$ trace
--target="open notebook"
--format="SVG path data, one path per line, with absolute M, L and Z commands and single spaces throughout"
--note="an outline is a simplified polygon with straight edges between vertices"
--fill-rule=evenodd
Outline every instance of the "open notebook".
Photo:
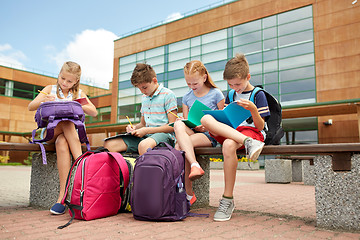
M 182 119 L 182 120 L 189 128 L 193 128 L 197 126 L 201 125 L 200 119 L 204 116 L 203 110 L 211 110 L 211 109 L 201 102 L 197 100 L 196 100 L 190 109 L 189 113 L 188 114 L 188 119 Z M 173 126 L 174 124 L 175 123 L 171 123 L 170 126 Z
M 251 113 L 250 111 L 245 109 L 241 106 L 236 103 L 238 102 L 231 102 L 227 107 L 222 110 L 203 110 L 204 114 L 209 114 L 211 115 L 218 121 L 228 125 L 234 128 L 235 129 L 245 120 L 250 117 L 251 117 Z

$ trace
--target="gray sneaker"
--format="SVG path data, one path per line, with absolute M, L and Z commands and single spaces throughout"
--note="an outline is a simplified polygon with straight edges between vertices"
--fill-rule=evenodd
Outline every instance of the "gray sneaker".
M 235 207 L 233 199 L 222 198 L 220 201 L 219 207 L 214 216 L 214 221 L 226 221 L 230 220 L 230 219 Z
M 264 146 L 264 142 L 259 141 L 251 138 L 248 138 L 245 142 L 245 146 L 246 154 L 247 158 L 251 159 L 252 161 L 256 161 L 258 158 Z

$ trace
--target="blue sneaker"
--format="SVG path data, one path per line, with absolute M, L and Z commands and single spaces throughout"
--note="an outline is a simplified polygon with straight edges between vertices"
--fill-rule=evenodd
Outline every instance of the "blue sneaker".
M 56 215 L 60 215 L 65 213 L 65 206 L 59 203 L 55 203 L 57 204 L 54 204 L 50 210 L 51 213 Z

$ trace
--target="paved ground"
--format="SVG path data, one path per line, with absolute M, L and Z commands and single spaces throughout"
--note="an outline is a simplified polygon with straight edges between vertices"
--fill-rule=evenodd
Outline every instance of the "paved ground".
M 281 239 L 360 239 L 360 233 L 355 233 L 339 231 L 333 231 L 317 228 L 315 222 L 314 186 L 305 186 L 301 183 L 283 184 L 265 184 L 264 171 L 238 171 L 237 182 L 235 189 L 235 199 L 236 209 L 231 220 L 227 222 L 213 222 L 212 217 L 218 204 L 218 200 L 222 193 L 223 179 L 222 170 L 211 170 L 211 186 L 210 203 L 212 207 L 193 210 L 191 212 L 209 213 L 211 218 L 189 217 L 179 222 L 146 222 L 134 220 L 131 214 L 120 214 L 111 217 L 90 221 L 82 221 L 76 220 L 67 228 L 58 231 L 57 226 L 64 224 L 70 219 L 68 214 L 57 216 L 50 215 L 48 210 L 39 210 L 28 207 L 30 167 L 15 166 L 0 166 L 0 239 L 169 239 Z

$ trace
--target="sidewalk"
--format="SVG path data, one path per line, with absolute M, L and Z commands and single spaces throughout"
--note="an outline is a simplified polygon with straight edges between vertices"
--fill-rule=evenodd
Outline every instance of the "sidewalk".
M 151 239 L 187 239 L 320 239 L 360 239 L 360 233 L 324 230 L 315 226 L 315 199 L 313 186 L 305 186 L 301 183 L 283 184 L 265 184 L 264 170 L 252 171 L 238 171 L 234 197 L 236 208 L 230 221 L 224 222 L 214 222 L 212 218 L 223 190 L 223 170 L 211 170 L 211 186 L 210 203 L 212 207 L 193 210 L 191 212 L 210 213 L 210 218 L 194 217 L 189 217 L 179 222 L 146 222 L 134 220 L 131 214 L 119 214 L 115 216 L 89 221 L 74 220 L 70 226 L 60 231 L 57 226 L 65 224 L 70 218 L 68 213 L 58 216 L 50 215 L 49 210 L 40 210 L 28 207 L 30 172 L 30 167 L 16 166 L 0 166 L 0 239 Z

